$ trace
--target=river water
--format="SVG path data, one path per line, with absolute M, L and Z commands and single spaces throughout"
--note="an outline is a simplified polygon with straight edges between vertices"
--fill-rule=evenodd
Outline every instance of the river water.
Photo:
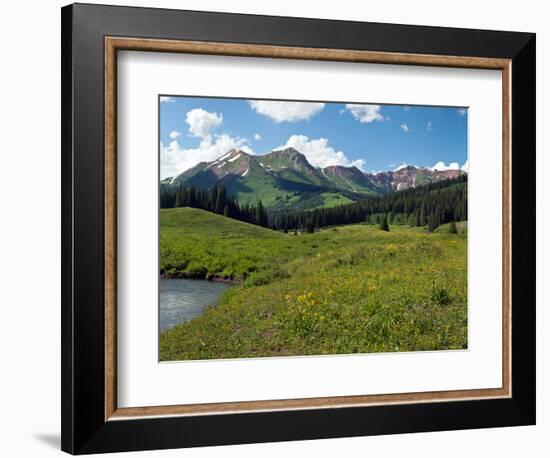
M 215 305 L 218 299 L 223 292 L 232 285 L 226 283 L 195 279 L 160 279 L 160 327 L 162 331 L 180 323 L 188 321 L 203 313 L 203 312 L 208 305 Z

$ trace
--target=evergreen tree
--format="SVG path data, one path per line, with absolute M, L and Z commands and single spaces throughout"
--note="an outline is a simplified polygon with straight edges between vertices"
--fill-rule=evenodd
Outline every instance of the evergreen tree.
M 268 217 L 267 212 L 263 205 L 261 200 L 260 199 L 257 203 L 255 213 L 255 224 L 262 226 L 267 226 L 268 222 Z
M 455 221 L 454 220 L 450 222 L 449 232 L 452 234 L 456 234 L 458 233 Z
M 181 207 L 183 206 L 181 198 L 181 191 L 179 188 L 176 192 L 175 197 L 175 201 L 174 206 L 177 207 Z
M 221 187 L 216 187 L 215 190 L 215 210 L 214 208 L 215 213 L 221 213 L 224 211 L 225 205 L 225 189 L 222 185 Z
M 431 232 L 435 231 L 439 225 L 438 222 L 438 220 L 436 212 L 435 211 L 431 213 L 428 219 L 428 230 Z
M 209 189 L 201 189 L 183 185 L 177 186 L 161 185 L 159 200 L 161 208 L 187 207 L 198 208 L 247 222 L 283 231 L 310 232 L 322 227 L 367 222 L 374 225 L 383 223 L 406 224 L 417 226 L 427 226 L 431 232 L 442 224 L 467 220 L 467 175 L 451 180 L 445 180 L 427 185 L 378 196 L 369 196 L 355 202 L 328 208 L 320 208 L 312 210 L 299 210 L 280 212 L 272 211 L 270 214 L 261 201 L 251 205 L 249 202 L 240 203 L 233 197 L 229 195 L 222 185 Z M 286 195 L 285 199 L 295 197 L 296 193 Z
M 384 215 L 380 223 L 379 228 L 384 231 L 388 231 L 389 233 L 390 229 L 388 224 L 388 220 L 387 215 Z
M 307 220 L 306 225 L 306 232 L 309 233 L 314 233 L 315 226 L 314 221 L 315 220 L 311 217 Z
M 425 204 L 426 203 L 422 202 L 420 208 L 419 213 L 420 211 L 419 224 L 420 222 L 419 226 L 425 226 L 427 223 L 427 216 Z
M 189 207 L 197 208 L 209 211 L 225 216 L 256 224 L 258 219 L 260 226 L 268 227 L 269 218 L 267 211 L 263 205 L 259 205 L 259 212 L 257 207 L 252 207 L 247 203 L 240 205 L 237 200 L 227 195 L 225 188 L 221 186 L 208 190 L 197 189 L 192 187 L 179 186 L 176 188 L 161 188 L 160 197 L 160 208 Z

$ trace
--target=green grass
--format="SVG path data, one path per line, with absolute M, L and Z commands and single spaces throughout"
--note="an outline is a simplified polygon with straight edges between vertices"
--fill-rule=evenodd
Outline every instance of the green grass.
M 218 306 L 209 308 L 203 315 L 162 333 L 160 341 L 161 360 L 202 359 L 456 349 L 467 348 L 467 241 L 465 233 L 453 234 L 443 231 L 431 234 L 422 228 L 391 226 L 391 232 L 380 231 L 377 226 L 361 224 L 328 228 L 312 234 L 283 234 L 195 209 L 180 208 L 161 211 L 161 269 L 165 275 L 237 278 L 243 282 L 223 294 Z
M 343 195 L 333 192 L 324 192 L 320 194 L 324 201 L 323 207 L 325 208 L 352 203 L 355 201 Z
M 333 191 L 329 190 L 323 191 L 319 188 L 315 188 L 311 184 L 303 183 L 293 184 L 293 189 L 282 190 L 273 185 L 270 181 L 272 178 L 260 177 L 262 178 L 251 177 L 243 187 L 248 190 L 244 191 L 238 191 L 239 187 L 234 185 L 227 186 L 231 193 L 241 202 L 248 202 L 254 204 L 259 200 L 268 208 L 275 211 L 292 209 L 293 210 L 323 208 L 352 203 L 365 194 L 354 195 L 350 192 Z
M 466 234 L 467 232 L 467 223 L 466 221 L 462 221 L 456 223 L 457 232 L 460 234 Z M 449 234 L 450 227 L 450 223 L 448 223 L 440 226 L 433 232 L 438 233 L 442 233 Z

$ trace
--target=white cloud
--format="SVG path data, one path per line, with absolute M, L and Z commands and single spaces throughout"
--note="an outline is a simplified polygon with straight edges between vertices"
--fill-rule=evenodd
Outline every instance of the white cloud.
M 257 140 L 261 140 L 262 137 L 261 136 L 259 133 L 255 133 L 257 134 L 254 134 L 254 139 Z
M 469 171 L 469 162 L 467 159 L 463 165 L 462 165 L 460 169 L 465 172 L 468 173 Z
M 376 121 L 383 121 L 385 120 L 384 116 L 380 113 L 381 107 L 380 105 L 351 104 L 346 104 L 345 108 L 350 111 L 354 118 L 358 120 L 362 123 L 370 123 Z
M 286 144 L 275 149 L 282 149 L 291 147 L 305 155 L 307 159 L 313 166 L 322 168 L 333 165 L 354 166 L 362 170 L 365 164 L 364 159 L 359 159 L 352 161 L 348 159 L 343 151 L 337 151 L 328 144 L 328 139 L 324 138 L 314 139 L 310 139 L 304 135 L 293 135 L 287 140 Z
M 161 96 L 160 98 L 160 102 L 163 103 L 174 103 L 176 101 L 174 97 L 166 96 Z
M 169 143 L 169 145 L 160 144 L 160 159 L 161 169 L 160 174 L 162 179 L 176 176 L 201 162 L 210 162 L 215 160 L 225 154 L 232 149 L 240 149 L 250 154 L 254 153 L 252 149 L 246 144 L 246 140 L 241 138 L 234 138 L 225 134 L 214 136 L 214 140 L 209 136 L 202 139 L 197 148 L 182 148 L 176 140 Z
M 223 120 L 223 116 L 214 112 L 209 112 L 201 108 L 196 108 L 186 113 L 186 122 L 189 126 L 189 131 L 193 136 L 200 137 L 204 139 L 208 138 L 215 129 L 220 126 Z
M 407 124 L 401 124 L 400 127 L 403 132 L 410 132 L 410 129 Z
M 366 165 L 366 161 L 362 159 L 358 159 L 353 161 L 349 164 L 352 166 L 354 166 L 357 168 L 362 171 L 364 170 L 364 166 Z
M 454 170 L 458 170 L 460 169 L 460 165 L 456 162 L 452 162 L 447 165 L 442 161 L 438 161 L 434 166 L 429 169 L 433 171 L 439 170 L 437 171 Z
M 433 128 L 432 121 L 429 121 L 426 125 L 426 130 L 432 132 L 433 132 L 434 129 Z
M 467 111 L 467 109 L 458 109 L 457 112 L 458 115 L 462 117 L 466 115 Z
M 161 179 L 176 176 L 201 162 L 210 162 L 222 156 L 232 149 L 241 149 L 250 154 L 254 153 L 248 145 L 246 139 L 238 137 L 232 137 L 226 134 L 215 134 L 215 130 L 223 123 L 223 115 L 207 111 L 201 108 L 197 108 L 187 112 L 186 119 L 191 135 L 200 138 L 199 146 L 192 148 L 182 148 L 176 139 L 181 136 L 181 132 L 175 131 L 170 132 L 169 136 L 172 140 L 168 145 L 160 144 Z
M 249 101 L 250 107 L 260 114 L 268 117 L 278 123 L 283 122 L 295 122 L 308 119 L 322 111 L 325 105 L 324 103 L 306 102 L 267 101 Z

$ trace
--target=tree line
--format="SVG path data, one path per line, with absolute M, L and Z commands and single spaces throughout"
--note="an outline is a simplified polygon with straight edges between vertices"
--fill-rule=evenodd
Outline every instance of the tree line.
M 383 230 L 389 229 L 388 224 L 400 224 L 420 227 L 427 226 L 429 230 L 433 231 L 442 224 L 467 220 L 467 175 L 458 178 L 432 183 L 419 187 L 380 196 L 368 197 L 359 201 L 334 207 L 309 210 L 285 211 L 269 213 L 260 199 L 254 204 L 246 203 L 240 204 L 236 198 L 229 195 L 222 184 L 210 189 L 203 189 L 181 185 L 176 188 L 162 189 L 160 195 L 160 208 L 190 207 L 202 209 L 228 217 L 276 230 L 313 233 L 316 229 L 331 226 L 361 223 L 379 224 Z
M 430 184 L 381 196 L 369 197 L 357 202 L 329 208 L 299 211 L 282 212 L 272 215 L 270 225 L 273 229 L 286 231 L 293 230 L 299 230 L 305 232 L 314 232 L 315 229 L 330 226 L 350 224 L 365 222 L 373 224 L 407 224 L 411 226 L 428 226 L 429 231 L 433 231 L 442 224 L 457 221 L 467 220 L 467 175 L 458 178 Z
M 229 196 L 224 186 L 220 185 L 210 189 L 202 189 L 180 185 L 174 189 L 162 189 L 160 195 L 160 207 L 165 208 L 188 207 L 196 208 L 205 210 L 228 217 L 269 228 L 269 219 L 267 210 L 260 199 L 256 204 L 252 205 L 247 203 L 241 204 L 233 197 Z

